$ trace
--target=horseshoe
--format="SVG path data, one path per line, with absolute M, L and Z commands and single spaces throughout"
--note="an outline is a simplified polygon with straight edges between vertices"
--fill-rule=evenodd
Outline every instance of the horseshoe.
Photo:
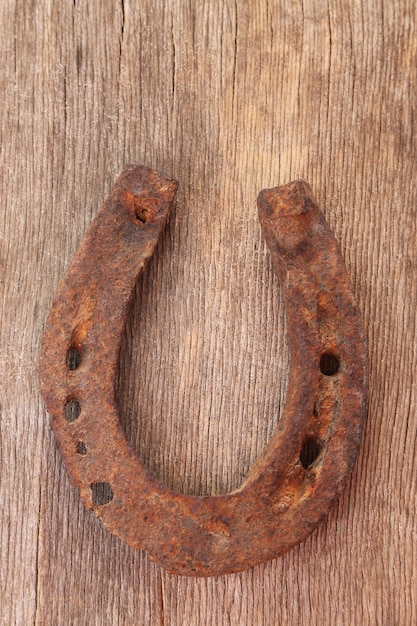
M 135 281 L 154 252 L 176 194 L 177 182 L 143 166 L 129 165 L 124 168 L 104 206 L 92 222 L 60 286 L 48 318 L 42 341 L 40 368 L 41 390 L 70 480 L 78 488 L 84 504 L 100 517 L 108 529 L 135 549 L 144 549 L 170 573 L 200 576 L 211 576 L 239 571 L 279 556 L 308 536 L 338 498 L 352 468 L 360 442 L 367 405 L 366 372 L 366 346 L 363 326 L 340 252 L 306 182 L 300 180 L 259 193 L 258 202 L 260 223 L 285 295 L 290 351 L 289 383 L 285 409 L 268 444 L 239 488 L 222 496 L 192 496 L 175 493 L 160 483 L 129 447 L 120 423 L 115 395 L 115 381 L 122 333 Z

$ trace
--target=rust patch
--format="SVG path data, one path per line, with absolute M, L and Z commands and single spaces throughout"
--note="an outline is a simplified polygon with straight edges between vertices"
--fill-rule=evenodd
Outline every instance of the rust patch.
M 363 327 L 340 252 L 306 182 L 299 181 L 261 192 L 258 198 L 259 218 L 286 300 L 291 358 L 286 405 L 281 422 L 240 488 L 226 495 L 200 497 L 176 494 L 158 482 L 129 448 L 121 427 L 114 399 L 118 354 L 128 306 L 136 280 L 153 251 L 162 232 L 177 189 L 177 183 L 146 167 L 126 166 L 103 207 L 90 226 L 61 285 L 51 309 L 42 342 L 40 366 L 41 389 L 71 482 L 79 488 L 84 504 L 98 515 L 110 531 L 136 549 L 145 548 L 153 559 L 175 574 L 207 576 L 236 572 L 278 556 L 308 536 L 337 499 L 352 468 L 359 444 L 366 412 L 366 347 Z

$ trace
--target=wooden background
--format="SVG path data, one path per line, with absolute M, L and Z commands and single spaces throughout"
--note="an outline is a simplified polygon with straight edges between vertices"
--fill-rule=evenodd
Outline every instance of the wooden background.
M 1 163 L 1 246 L 0 250 L 1 324 L 0 622 L 5 625 L 143 625 L 186 626 L 335 625 L 410 626 L 417 623 L 417 524 L 416 395 L 415 391 L 417 283 L 416 238 L 417 4 L 412 0 L 59 0 L 0 0 Z M 192 494 L 223 493 L 237 486 L 276 426 L 285 397 L 287 363 L 285 310 L 257 220 L 255 199 L 260 189 L 303 177 L 311 183 L 326 217 L 341 244 L 370 340 L 370 410 L 364 438 L 355 471 L 336 509 L 311 537 L 285 556 L 244 573 L 211 580 L 172 577 L 109 534 L 82 505 L 66 477 L 38 391 L 37 366 L 40 336 L 53 295 L 92 217 L 96 214 L 124 163 L 136 162 L 157 168 L 180 180 L 177 206 L 159 249 L 138 285 L 121 354 L 120 407 L 127 436 L 154 473 L 173 489 Z

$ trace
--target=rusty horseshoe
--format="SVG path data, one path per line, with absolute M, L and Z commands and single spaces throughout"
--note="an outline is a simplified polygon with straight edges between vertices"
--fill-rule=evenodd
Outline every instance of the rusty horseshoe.
M 135 282 L 151 255 L 164 228 L 177 190 L 177 182 L 145 166 L 126 165 L 101 210 L 92 222 L 60 286 L 49 315 L 42 341 L 40 368 L 41 390 L 71 483 L 79 488 L 83 503 L 101 518 L 107 528 L 135 549 L 144 549 L 170 573 L 200 576 L 217 575 L 239 571 L 281 555 L 309 535 L 340 495 L 354 462 L 360 442 L 367 406 L 366 345 L 363 326 L 341 254 L 305 180 L 261 191 L 258 198 L 259 219 L 285 297 L 290 353 L 289 383 L 284 413 L 267 445 L 239 488 L 222 496 L 192 496 L 175 493 L 160 483 L 130 448 L 120 423 L 115 395 L 115 383 L 122 333 Z

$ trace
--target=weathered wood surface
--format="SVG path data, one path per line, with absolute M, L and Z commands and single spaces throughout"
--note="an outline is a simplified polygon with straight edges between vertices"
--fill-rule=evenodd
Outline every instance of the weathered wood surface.
M 353 625 L 406 626 L 417 623 L 416 395 L 415 391 L 417 284 L 416 245 L 416 186 L 417 6 L 413 0 L 370 2 L 363 0 L 268 0 L 234 2 L 227 0 L 59 1 L 4 0 L 0 3 L 1 157 L 2 224 L 0 245 L 1 325 L 0 622 L 6 625 L 271 625 Z M 110 535 L 82 505 L 67 479 L 38 393 L 37 366 L 40 335 L 55 289 L 87 227 L 124 163 L 138 162 L 160 169 L 180 181 L 177 207 L 158 252 L 139 283 L 123 347 L 119 393 L 125 431 L 137 452 L 166 484 L 187 494 L 222 493 L 237 486 L 276 425 L 285 396 L 287 362 L 284 308 L 257 220 L 255 199 L 259 189 L 302 177 L 310 182 L 341 245 L 369 335 L 370 411 L 362 448 L 352 478 L 336 509 L 309 539 L 283 557 L 242 574 L 205 580 L 172 577 Z

